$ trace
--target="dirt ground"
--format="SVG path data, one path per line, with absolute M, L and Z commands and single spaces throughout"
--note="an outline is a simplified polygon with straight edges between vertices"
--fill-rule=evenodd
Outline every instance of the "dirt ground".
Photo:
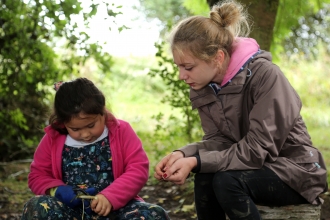
M 193 186 L 191 180 L 180 186 L 179 186 L 169 182 L 163 182 L 149 181 L 145 187 L 144 187 L 139 195 L 143 198 L 146 202 L 159 205 L 163 207 L 168 213 L 171 219 L 172 220 L 186 220 L 197 219 L 194 208 L 194 197 L 192 191 Z
M 151 185 L 147 185 L 141 192 L 142 197 L 145 196 L 144 198 L 147 202 L 151 203 L 155 203 L 165 208 L 169 213 L 171 220 L 197 220 L 194 208 L 194 200 L 192 192 L 187 194 L 187 189 L 192 185 L 188 183 L 180 187 L 167 182 L 161 182 Z M 321 208 L 321 215 L 320 220 L 330 220 L 330 190 L 326 193 L 321 195 L 321 198 L 325 200 Z
M 161 182 L 155 181 L 152 177 L 142 190 L 139 195 L 147 202 L 160 205 L 167 211 L 171 219 L 172 220 L 188 220 L 197 219 L 194 208 L 194 200 L 192 190 L 192 179 L 190 178 L 183 186 L 178 186 L 168 182 Z M 20 219 L 21 212 L 24 204 L 29 198 L 33 196 L 27 185 L 28 163 L 20 164 L 9 164 L 4 165 L 0 163 L 0 220 L 13 220 Z M 324 200 L 321 211 L 321 216 L 320 220 L 330 220 L 330 191 L 321 196 Z

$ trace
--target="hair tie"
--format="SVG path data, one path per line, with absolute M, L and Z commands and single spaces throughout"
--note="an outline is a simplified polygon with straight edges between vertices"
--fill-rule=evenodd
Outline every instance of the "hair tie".
M 59 81 L 59 82 L 54 83 L 53 87 L 55 91 L 58 91 L 60 87 L 63 83 L 63 81 Z

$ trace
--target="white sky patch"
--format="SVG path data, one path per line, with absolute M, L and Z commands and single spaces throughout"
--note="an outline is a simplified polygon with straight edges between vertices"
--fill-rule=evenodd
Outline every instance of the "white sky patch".
M 89 24 L 90 30 L 85 30 L 90 36 L 92 41 L 99 41 L 101 44 L 106 43 L 103 47 L 104 50 L 114 56 L 144 56 L 153 55 L 157 52 L 154 44 L 159 38 L 160 29 L 156 21 L 148 22 L 144 19 L 144 15 L 133 9 L 132 6 L 140 3 L 136 0 L 124 1 L 118 0 L 114 0 L 108 3 L 113 3 L 117 6 L 122 5 L 122 7 L 117 10 L 122 12 L 123 14 L 116 16 L 113 20 L 112 18 L 104 19 L 107 15 L 106 8 L 99 8 L 97 14 L 91 19 Z M 118 27 L 123 25 L 128 27 L 131 29 L 124 29 L 119 34 Z M 85 0 L 81 2 L 84 5 L 87 1 Z

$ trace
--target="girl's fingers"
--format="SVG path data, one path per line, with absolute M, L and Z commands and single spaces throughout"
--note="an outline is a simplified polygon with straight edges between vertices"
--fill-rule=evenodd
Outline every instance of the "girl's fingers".
M 98 200 L 97 199 L 93 199 L 92 201 L 91 199 L 90 205 L 92 210 L 94 210 L 98 202 Z

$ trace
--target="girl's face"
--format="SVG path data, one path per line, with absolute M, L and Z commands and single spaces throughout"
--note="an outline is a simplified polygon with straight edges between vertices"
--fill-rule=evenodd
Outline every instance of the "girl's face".
M 101 136 L 104 130 L 105 126 L 105 115 L 90 115 L 82 113 L 80 113 L 77 117 L 73 117 L 69 122 L 64 124 L 69 134 L 73 139 L 77 141 L 81 141 L 86 143 L 90 143 L 94 141 Z
M 188 53 L 183 54 L 173 50 L 173 55 L 174 63 L 178 66 L 179 70 L 179 79 L 182 80 L 192 88 L 198 90 L 209 84 L 211 81 L 216 83 L 221 84 L 224 75 L 220 73 L 220 69 L 219 67 L 223 62 L 219 60 L 217 55 L 212 61 L 208 62 L 198 59 L 194 57 Z

